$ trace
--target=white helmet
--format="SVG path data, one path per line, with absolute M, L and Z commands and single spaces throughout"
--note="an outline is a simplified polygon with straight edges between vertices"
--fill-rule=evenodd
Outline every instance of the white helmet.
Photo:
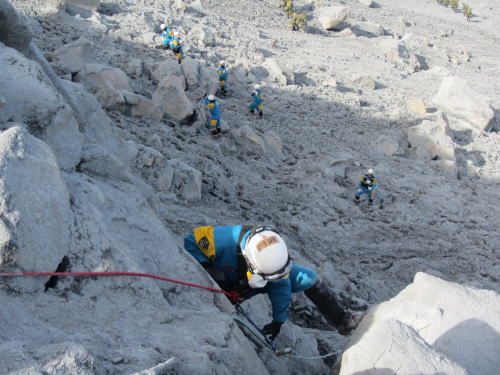
M 175 37 L 181 36 L 179 35 L 181 34 L 177 31 L 174 31 L 174 33 L 173 33 Z
M 289 255 L 285 241 L 278 233 L 265 227 L 262 227 L 252 232 L 249 236 L 242 251 L 242 253 L 249 267 L 251 274 L 249 278 L 249 285 L 253 288 L 261 288 L 265 286 L 268 280 L 274 280 L 281 279 L 286 276 L 290 272 L 293 262 Z
M 225 61 L 220 61 L 219 65 L 221 66 L 225 66 Z
M 208 95 L 207 99 L 210 101 L 215 101 L 215 96 L 213 95 Z
M 161 24 L 160 27 L 161 30 L 164 30 L 168 27 L 164 24 Z
M 254 87 L 255 91 L 256 90 L 260 89 L 260 85 L 259 84 L 255 84 Z
M 370 168 L 367 173 L 369 175 L 373 175 L 374 171 L 374 170 Z

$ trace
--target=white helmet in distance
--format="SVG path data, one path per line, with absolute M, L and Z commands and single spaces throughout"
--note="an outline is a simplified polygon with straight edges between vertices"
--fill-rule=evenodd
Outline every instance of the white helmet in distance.
M 259 90 L 261 86 L 259 84 L 255 84 L 254 87 L 255 90 Z
M 219 64 L 221 67 L 225 67 L 226 64 L 224 60 L 223 60 L 222 61 L 221 60 Z
M 265 286 L 269 280 L 278 280 L 287 277 L 291 269 L 293 262 L 290 256 L 284 239 L 276 232 L 267 228 L 259 228 L 250 234 L 242 251 L 250 271 L 249 280 L 249 285 L 253 288 L 261 288 Z
M 367 174 L 369 175 L 373 175 L 374 174 L 374 170 L 370 168 L 369 170 L 368 168 Z
M 215 101 L 215 96 L 213 95 L 208 95 L 207 99 L 210 101 Z
M 179 31 L 175 30 L 173 34 L 174 34 L 175 37 L 179 37 L 180 35 Z
M 164 24 L 162 24 L 161 23 L 160 28 L 162 31 L 166 29 L 168 27 Z

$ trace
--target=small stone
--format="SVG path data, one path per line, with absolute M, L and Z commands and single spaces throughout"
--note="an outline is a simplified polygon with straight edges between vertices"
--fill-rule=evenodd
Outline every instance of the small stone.
M 406 104 L 408 109 L 412 111 L 421 115 L 426 115 L 427 111 L 424 103 L 423 100 L 419 99 L 409 99 L 411 100 L 407 100 Z

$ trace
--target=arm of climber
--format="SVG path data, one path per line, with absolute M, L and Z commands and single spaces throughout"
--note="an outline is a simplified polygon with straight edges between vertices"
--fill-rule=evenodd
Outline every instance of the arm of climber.
M 283 323 L 288 319 L 288 310 L 291 300 L 291 290 L 290 279 L 285 279 L 287 280 L 282 280 L 273 282 L 269 282 L 267 286 L 267 293 L 272 305 L 272 312 L 273 320 L 278 322 Z

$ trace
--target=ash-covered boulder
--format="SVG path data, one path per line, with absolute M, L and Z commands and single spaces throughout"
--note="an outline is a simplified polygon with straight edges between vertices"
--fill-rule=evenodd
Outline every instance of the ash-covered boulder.
M 158 82 L 162 81 L 166 77 L 171 75 L 182 77 L 183 73 L 182 69 L 178 62 L 172 59 L 167 59 L 157 64 L 153 64 L 151 68 L 151 76 L 154 82 Z
M 27 124 L 30 130 L 38 135 L 51 146 L 57 157 L 59 166 L 64 169 L 71 169 L 79 162 L 82 149 L 83 137 L 79 130 L 79 126 L 72 109 L 66 102 L 63 97 L 54 86 L 39 64 L 25 57 L 14 49 L 0 45 L 0 89 L 9 105 L 4 107 L 0 112 L 0 122 L 14 121 Z
M 91 63 L 94 59 L 92 52 L 94 46 L 92 42 L 82 36 L 76 41 L 65 45 L 54 52 L 55 57 L 63 68 L 72 73 L 80 72 L 87 64 Z
M 28 25 L 29 23 L 25 16 L 17 12 L 16 10 L 9 0 L 0 0 L 0 42 L 4 43 L 7 46 L 15 49 L 23 53 L 27 52 L 33 36 Z
M 483 290 L 452 283 L 424 273 L 417 273 L 413 283 L 407 287 L 394 298 L 377 306 L 368 313 L 351 338 L 349 348 L 343 353 L 340 374 L 347 375 L 364 373 L 383 374 L 389 373 L 406 374 L 433 374 L 437 373 L 456 374 L 473 374 L 484 375 L 496 373 L 500 365 L 500 358 L 497 354 L 500 350 L 499 335 L 500 296 L 495 291 Z
M 190 29 L 188 36 L 191 40 L 195 41 L 202 47 L 215 46 L 216 40 L 211 30 L 205 26 L 199 24 Z
M 189 202 L 197 201 L 201 199 L 202 173 L 179 159 L 173 159 L 168 161 L 168 165 L 173 169 L 173 176 L 170 185 L 174 192 L 183 199 Z M 168 182 L 170 171 L 165 171 L 165 188 L 169 185 Z
M 426 120 L 419 125 L 411 127 L 407 130 L 407 136 L 408 142 L 411 147 L 411 153 L 418 158 L 426 160 L 431 160 L 440 161 L 439 164 L 446 169 L 453 167 L 456 159 L 455 154 L 455 145 L 450 136 L 450 128 L 446 116 L 441 113 L 436 121 Z
M 264 139 L 266 152 L 277 154 L 281 155 L 283 152 L 283 145 L 280 137 L 275 132 L 271 131 L 268 131 L 262 135 L 263 139 Z
M 237 129 L 234 133 L 235 141 L 240 151 L 247 154 L 260 154 L 265 152 L 265 142 L 263 138 L 254 131 L 247 124 Z
M 24 125 L 12 124 L 12 126 L 0 134 L 0 267 L 5 270 L 6 268 L 27 271 L 55 271 L 59 263 L 68 250 L 70 239 L 69 225 L 72 221 L 72 214 L 69 203 L 69 196 L 65 183 L 61 177 L 55 156 L 48 145 L 29 134 Z M 24 278 L 6 282 L 14 290 L 23 291 L 38 290 L 43 287 L 43 283 Z
M 281 62 L 274 58 L 270 58 L 265 60 L 263 66 L 267 71 L 269 75 L 268 79 L 269 79 L 282 85 L 291 85 L 295 84 L 294 73 Z
M 438 92 L 433 98 L 433 102 L 437 107 L 456 119 L 450 118 L 450 126 L 459 130 L 470 130 L 475 133 L 479 133 L 483 131 L 494 117 L 494 113 L 489 103 L 489 99 L 483 95 L 471 89 L 466 80 L 455 76 L 450 77 L 445 77 L 442 82 Z
M 349 15 L 348 8 L 341 6 L 336 6 L 330 7 L 319 8 L 317 18 L 323 29 L 328 30 L 332 30 L 342 25 L 347 19 Z
M 186 95 L 185 90 L 185 80 L 182 78 L 175 75 L 171 75 L 162 79 L 153 95 L 153 104 L 159 109 L 161 113 L 166 114 L 176 120 L 181 121 L 193 115 L 194 110 L 194 106 Z
M 98 10 L 100 6 L 100 0 L 65 0 L 65 9 L 71 12 L 77 13 L 88 12 L 94 12 Z

